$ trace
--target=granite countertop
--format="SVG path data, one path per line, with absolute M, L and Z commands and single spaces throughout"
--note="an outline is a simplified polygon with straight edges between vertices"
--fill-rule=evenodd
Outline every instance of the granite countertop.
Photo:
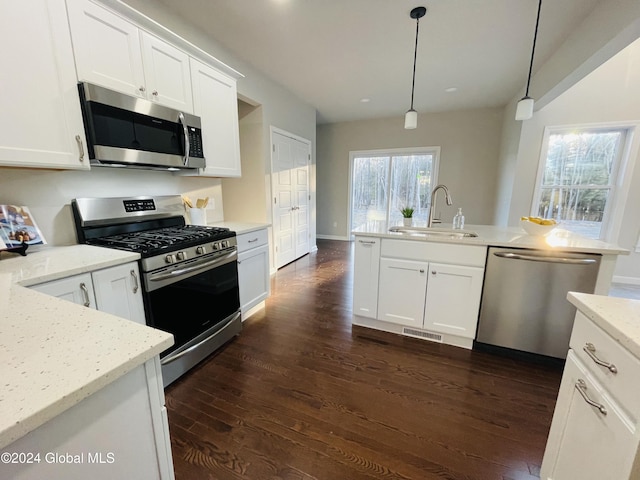
M 269 223 L 261 223 L 241 222 L 225 221 L 223 222 L 217 222 L 209 224 L 212 226 L 228 228 L 233 231 L 238 235 L 264 229 L 269 227 L 272 225 Z
M 640 300 L 629 299 L 573 292 L 569 292 L 567 298 L 573 305 L 637 358 L 640 359 Z
M 47 247 L 23 257 L 4 258 L 0 262 L 0 358 L 2 385 L 0 392 L 0 448 L 8 445 L 160 353 L 173 344 L 173 335 L 143 325 L 34 291 L 24 287 L 138 260 L 138 254 L 83 245 L 65 247 Z
M 546 236 L 535 236 L 529 235 L 519 227 L 503 227 L 484 225 L 465 225 L 464 231 L 473 231 L 479 235 L 475 237 L 452 238 L 439 236 L 414 235 L 406 233 L 390 232 L 386 222 L 378 221 L 372 221 L 353 231 L 353 235 L 369 236 L 417 241 L 503 247 L 540 249 L 573 252 L 607 254 L 629 254 L 629 251 L 616 245 L 583 237 L 558 227 Z M 437 228 L 451 228 L 451 224 L 440 224 Z

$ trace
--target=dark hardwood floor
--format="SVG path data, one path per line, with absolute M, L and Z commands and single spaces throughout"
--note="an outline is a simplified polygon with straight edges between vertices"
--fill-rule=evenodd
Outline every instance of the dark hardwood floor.
M 370 479 L 526 480 L 537 479 L 561 376 L 560 367 L 543 366 L 489 354 L 351 326 L 352 246 L 349 242 L 318 240 L 318 250 L 279 270 L 272 282 L 272 293 L 265 310 L 246 320 L 241 335 L 166 390 L 176 480 L 233 479 L 329 479 L 333 480 Z

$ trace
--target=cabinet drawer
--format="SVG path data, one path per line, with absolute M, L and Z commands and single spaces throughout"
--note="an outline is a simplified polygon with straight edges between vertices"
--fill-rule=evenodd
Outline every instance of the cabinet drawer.
M 268 237 L 266 229 L 262 229 L 242 234 L 237 236 L 237 247 L 239 253 L 245 251 L 249 249 L 268 244 Z
M 640 372 L 640 361 L 620 345 L 603 330 L 581 313 L 577 312 L 570 342 L 570 346 L 581 361 L 610 394 L 619 401 L 622 407 L 636 420 L 640 419 L 640 405 L 637 400 L 640 396 L 640 384 L 638 380 L 638 372 Z M 601 365 L 597 363 L 596 359 L 601 362 L 612 366 Z M 616 369 L 616 373 L 612 373 L 612 369 Z
M 386 257 L 413 260 L 426 261 L 434 261 L 440 263 L 450 263 L 461 265 L 484 267 L 486 260 L 487 247 L 483 246 L 440 243 L 434 242 L 413 241 L 389 239 L 382 239 L 381 252 L 381 257 Z

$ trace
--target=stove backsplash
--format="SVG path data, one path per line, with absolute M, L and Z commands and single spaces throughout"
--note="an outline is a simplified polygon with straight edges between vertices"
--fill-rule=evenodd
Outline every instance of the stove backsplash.
M 181 176 L 165 172 L 138 170 L 96 169 L 88 172 L 54 171 L 31 169 L 18 169 L 0 168 L 0 204 L 7 203 L 24 205 L 28 206 L 49 244 L 56 246 L 77 244 L 73 218 L 70 205 L 71 199 L 79 197 L 110 197 L 148 195 L 178 195 L 185 194 L 192 198 L 211 197 L 207 211 L 207 221 L 211 223 L 224 220 L 223 209 L 222 186 L 221 179 Z

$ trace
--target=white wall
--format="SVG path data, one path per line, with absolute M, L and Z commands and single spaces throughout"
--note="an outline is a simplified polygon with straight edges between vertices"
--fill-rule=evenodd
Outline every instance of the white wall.
M 640 148 L 640 39 L 631 45 L 597 69 L 535 114 L 533 118 L 522 123 L 521 133 L 508 219 L 509 224 L 515 224 L 520 216 L 529 213 L 534 192 L 537 170 L 541 153 L 541 143 L 545 127 L 598 124 L 623 124 L 635 128 L 626 169 L 622 174 L 619 187 L 621 207 L 612 213 L 615 220 L 607 240 L 632 251 L 632 255 L 619 257 L 614 275 L 617 281 L 626 281 L 640 284 L 640 254 L 634 251 L 640 234 L 640 161 L 637 156 Z

